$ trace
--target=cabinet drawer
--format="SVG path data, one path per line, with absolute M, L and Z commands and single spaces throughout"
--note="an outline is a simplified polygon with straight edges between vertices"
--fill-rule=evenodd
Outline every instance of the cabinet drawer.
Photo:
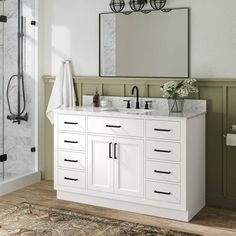
M 181 152 L 180 143 L 176 143 L 157 141 L 147 141 L 146 144 L 146 158 L 151 159 L 163 160 L 170 161 L 180 161 Z
M 146 195 L 147 199 L 160 201 L 174 203 L 180 203 L 181 198 L 180 187 L 179 185 L 165 184 L 164 183 L 152 182 L 147 181 L 146 184 Z
M 161 121 L 147 120 L 146 123 L 146 136 L 150 138 L 166 139 L 175 140 L 179 140 L 180 138 L 180 122 L 165 121 Z
M 58 164 L 60 167 L 71 168 L 81 170 L 85 170 L 86 166 L 85 155 L 84 153 L 80 153 L 66 152 L 59 151 L 58 154 Z
M 146 178 L 157 180 L 166 181 L 176 182 L 180 182 L 180 165 L 178 164 L 167 163 L 157 162 L 148 161 L 147 163 L 146 161 Z
M 59 130 L 71 131 L 80 132 L 85 132 L 86 128 L 86 121 L 85 116 L 69 115 L 59 115 L 58 118 L 58 122 Z
M 62 186 L 72 187 L 81 188 L 85 188 L 86 184 L 85 177 L 85 173 L 83 172 L 70 171 L 64 170 L 60 170 L 59 168 L 58 173 L 58 184 Z
M 111 117 L 107 118 L 103 117 L 88 117 L 88 132 L 93 133 L 105 134 L 118 135 L 130 136 L 143 137 L 144 133 L 144 124 L 143 120 L 135 119 L 112 118 Z
M 85 149 L 85 135 L 75 134 L 63 133 L 59 133 L 58 142 L 59 140 L 59 148 L 66 149 L 76 150 L 80 151 L 84 151 Z

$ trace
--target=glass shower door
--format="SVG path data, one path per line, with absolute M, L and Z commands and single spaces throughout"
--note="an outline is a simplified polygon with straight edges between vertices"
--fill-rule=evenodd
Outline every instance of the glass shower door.
M 35 25 L 31 23 L 35 18 L 35 0 L 8 0 L 0 1 L 0 14 L 7 17 L 7 23 L 0 23 L 0 154 L 7 154 L 7 160 L 4 164 L 5 174 L 5 180 L 16 178 L 30 174 L 35 172 L 36 168 L 35 141 L 35 46 L 36 42 L 35 37 Z M 3 163 L 0 163 L 0 176 L 3 176 Z

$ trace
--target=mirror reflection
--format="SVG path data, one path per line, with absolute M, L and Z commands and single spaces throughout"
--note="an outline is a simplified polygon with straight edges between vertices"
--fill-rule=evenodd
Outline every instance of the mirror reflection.
M 100 76 L 135 77 L 189 77 L 189 41 L 188 18 L 189 13 L 188 9 L 173 9 L 167 12 L 157 11 L 152 11 L 147 14 L 140 12 L 132 12 L 130 15 L 109 13 L 100 14 Z

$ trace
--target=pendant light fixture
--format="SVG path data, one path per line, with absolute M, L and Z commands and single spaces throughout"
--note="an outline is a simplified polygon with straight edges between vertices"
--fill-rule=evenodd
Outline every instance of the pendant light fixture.
M 111 0 L 110 5 L 111 10 L 116 13 L 117 13 L 121 12 L 124 8 L 125 7 L 125 3 L 124 0 Z
M 166 0 L 150 0 L 150 4 L 153 9 L 156 10 L 162 10 L 166 4 Z
M 130 0 L 129 4 L 131 9 L 136 12 L 139 11 L 141 11 L 145 5 L 146 3 L 147 5 L 147 0 Z
M 129 0 L 129 5 L 131 9 L 135 12 L 141 11 L 144 13 L 148 13 L 152 11 L 150 10 L 142 10 L 144 7 L 148 2 L 148 0 Z M 118 13 L 122 11 L 124 9 L 125 5 L 125 0 L 111 0 L 110 5 L 111 10 L 116 13 Z M 149 0 L 150 6 L 155 10 L 160 10 L 164 12 L 163 8 L 165 7 L 167 0 Z M 128 14 L 126 11 L 125 14 Z

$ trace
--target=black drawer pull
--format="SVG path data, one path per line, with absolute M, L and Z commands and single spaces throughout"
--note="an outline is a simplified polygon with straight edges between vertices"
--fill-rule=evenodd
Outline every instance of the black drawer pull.
M 78 123 L 76 122 L 64 122 L 64 124 L 71 125 L 78 125 Z
M 166 192 L 156 191 L 155 189 L 154 193 L 166 195 L 171 195 L 171 192 Z
M 114 146 L 114 159 L 118 159 L 117 154 L 117 145 L 119 144 L 115 143 Z
M 154 149 L 155 152 L 167 153 L 171 153 L 171 151 L 169 150 L 164 150 Z
M 64 140 L 65 143 L 78 144 L 78 141 L 72 141 Z
M 76 181 L 78 181 L 78 179 L 71 178 L 65 177 L 64 178 L 65 180 Z
M 154 131 L 167 132 L 171 132 L 171 130 L 169 129 L 159 129 L 155 128 Z
M 160 171 L 154 170 L 155 173 L 164 174 L 168 174 L 168 175 L 172 173 L 170 172 Z
M 109 145 L 109 158 L 112 159 L 111 148 L 112 150 L 112 142 L 110 142 Z
M 106 125 L 106 127 L 111 128 L 121 128 L 121 126 L 110 125 Z
M 66 162 L 78 163 L 78 160 L 76 160 L 64 159 L 65 163 Z

